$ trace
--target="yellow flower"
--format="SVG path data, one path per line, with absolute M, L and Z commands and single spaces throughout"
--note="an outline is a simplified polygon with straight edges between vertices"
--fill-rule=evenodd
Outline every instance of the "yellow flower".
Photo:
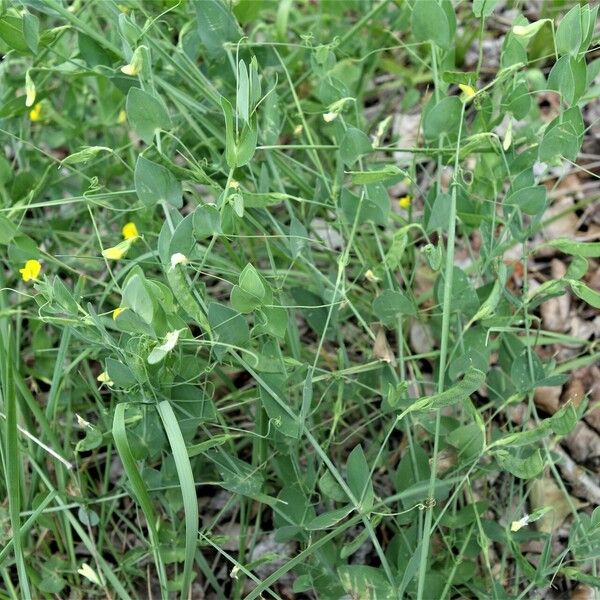
M 32 109 L 29 113 L 29 117 L 32 122 L 38 122 L 42 120 L 42 106 L 41 102 L 38 102 Z
M 23 281 L 27 282 L 31 280 L 37 280 L 38 277 L 41 271 L 41 263 L 37 260 L 31 259 L 27 260 L 23 268 L 19 270 L 21 274 Z
M 113 247 L 107 248 L 102 252 L 102 256 L 110 260 L 119 260 L 124 257 L 127 252 L 131 246 L 132 240 L 130 239 L 122 242 Z
M 139 236 L 139 232 L 134 222 L 128 222 L 123 226 L 122 230 L 122 234 L 125 240 L 136 240 Z
M 147 48 L 144 46 L 139 46 L 135 51 L 129 64 L 127 64 L 121 67 L 121 72 L 125 74 L 130 76 L 134 76 L 138 75 L 141 69 L 143 57 L 142 52 Z
M 137 66 L 133 64 L 128 64 L 121 67 L 121 72 L 127 75 L 132 76 L 136 76 L 139 72 L 139 66 Z
M 112 385 L 113 383 L 110 377 L 106 371 L 104 371 L 97 377 L 97 381 L 101 383 L 105 383 L 108 385 Z
M 469 99 L 476 95 L 476 90 L 471 86 L 462 84 L 459 84 L 459 86 L 460 90 L 464 93 L 467 99 Z
M 126 307 L 116 307 L 112 312 L 112 319 L 114 320 L 118 319 L 117 318 L 122 312 L 126 310 Z
M 125 123 L 127 119 L 127 115 L 125 110 L 121 110 L 118 115 L 117 119 L 117 123 L 119 124 L 123 124 Z
M 28 108 L 33 106 L 36 98 L 36 90 L 35 85 L 30 75 L 30 69 L 26 73 L 25 83 L 26 95 L 26 99 L 25 104 Z
M 401 208 L 408 209 L 410 206 L 412 201 L 411 196 L 407 195 L 402 197 L 399 200 L 399 204 Z

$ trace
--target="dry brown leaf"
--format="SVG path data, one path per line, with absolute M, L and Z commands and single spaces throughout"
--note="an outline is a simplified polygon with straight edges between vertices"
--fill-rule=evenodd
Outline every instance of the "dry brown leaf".
M 569 212 L 558 219 L 548 224 L 543 230 L 543 236 L 547 241 L 561 237 L 575 238 L 578 222 L 578 218 L 573 212 Z M 573 199 L 570 197 L 564 197 L 552 203 L 550 207 L 544 212 L 543 221 L 553 218 L 573 206 Z M 555 253 L 555 250 L 551 248 L 542 248 L 538 254 L 539 256 L 546 255 L 551 255 Z
M 551 331 L 562 332 L 568 330 L 569 326 L 569 316 L 571 304 L 571 298 L 569 294 L 564 294 L 560 296 L 551 298 L 542 304 L 540 308 L 544 326 Z M 566 273 L 566 267 L 563 262 L 557 259 L 552 259 L 551 264 L 551 273 L 553 279 L 562 279 Z
M 578 378 L 571 379 L 566 388 L 562 398 L 562 403 L 572 402 L 576 407 L 580 407 L 579 406 L 585 395 L 585 389 L 584 384 L 582 380 Z
M 373 354 L 375 358 L 386 362 L 396 367 L 396 359 L 394 354 L 388 343 L 384 327 L 378 326 L 376 335 L 376 339 L 373 346 Z
M 410 322 L 409 336 L 411 348 L 417 353 L 425 353 L 430 352 L 433 348 L 433 340 L 429 326 L 416 319 Z
M 572 432 L 563 440 L 563 444 L 567 447 L 573 460 L 580 464 L 585 463 L 591 459 L 600 458 L 600 435 L 584 422 L 580 421 Z
M 571 507 L 568 499 L 552 478 L 545 475 L 542 479 L 534 480 L 530 485 L 531 492 L 530 496 L 530 500 L 532 512 L 543 507 L 552 507 L 552 510 L 543 515 L 535 524 L 538 530 L 547 533 L 551 533 L 557 529 L 571 512 Z M 576 509 L 581 503 L 576 499 L 571 497 L 571 501 Z
M 559 386 L 548 387 L 543 386 L 535 389 L 534 401 L 537 407 L 542 409 L 545 412 L 551 415 L 557 411 L 560 405 L 561 389 Z
M 570 600 L 595 600 L 595 594 L 594 590 L 590 586 L 583 584 L 579 584 L 571 593 Z

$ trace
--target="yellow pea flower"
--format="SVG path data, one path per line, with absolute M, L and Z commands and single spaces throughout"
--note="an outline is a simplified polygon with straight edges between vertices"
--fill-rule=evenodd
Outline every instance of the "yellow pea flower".
M 98 374 L 97 380 L 98 382 L 107 384 L 109 386 L 113 384 L 113 382 L 110 378 L 110 377 L 106 371 L 103 371 L 99 376 Z
M 106 248 L 101 254 L 106 258 L 112 260 L 118 260 L 122 258 L 126 252 L 125 250 L 116 246 L 117 247 Z
M 140 68 L 135 65 L 131 64 L 128 64 L 121 67 L 121 72 L 127 75 L 131 76 L 135 76 L 139 73 L 139 69 Z
M 129 239 L 116 245 L 116 246 L 105 249 L 102 253 L 103 257 L 110 260 L 119 260 L 124 257 L 127 252 L 130 248 L 133 240 Z
M 469 99 L 476 95 L 476 90 L 471 86 L 462 84 L 459 84 L 459 86 L 460 90 L 464 93 L 467 99 Z
M 19 270 L 21 274 L 23 281 L 27 282 L 31 280 L 37 280 L 38 277 L 41 271 L 41 263 L 37 260 L 31 259 L 27 260 L 23 268 Z
M 126 122 L 127 118 L 127 114 L 125 110 L 121 110 L 118 115 L 117 119 L 117 123 L 119 124 L 123 124 Z
M 116 320 L 119 315 L 128 308 L 124 307 L 116 307 L 112 312 L 112 319 L 115 320 Z
M 38 122 L 42 120 L 42 102 L 37 102 L 29 113 L 29 117 L 32 122 Z
M 402 197 L 399 200 L 399 204 L 401 208 L 408 209 L 410 206 L 412 201 L 411 196 L 407 195 Z
M 132 222 L 128 222 L 123 226 L 122 230 L 122 234 L 125 240 L 134 240 L 139 237 L 139 233 L 136 224 Z
M 137 76 L 141 70 L 143 57 L 142 53 L 146 46 L 140 46 L 135 50 L 130 63 L 125 65 L 120 68 L 121 72 L 127 75 L 132 76 Z

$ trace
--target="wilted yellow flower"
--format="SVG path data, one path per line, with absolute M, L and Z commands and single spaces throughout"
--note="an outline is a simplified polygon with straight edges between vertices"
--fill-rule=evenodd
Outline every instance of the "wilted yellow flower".
M 411 196 L 407 195 L 402 197 L 399 200 L 399 204 L 401 208 L 408 209 L 410 206 L 412 201 Z
M 462 84 L 458 84 L 460 89 L 465 95 L 468 99 L 472 98 L 476 94 L 476 90 L 471 86 Z
M 523 528 L 524 527 L 529 523 L 529 515 L 525 515 L 525 516 L 517 521 L 513 521 L 511 524 L 511 532 L 516 532 Z
M 117 318 L 122 312 L 126 310 L 126 307 L 116 307 L 112 312 L 112 319 L 114 320 L 118 319 Z
M 182 264 L 187 264 L 188 260 L 186 256 L 184 254 L 180 253 L 176 253 L 172 255 L 170 260 L 171 266 L 174 269 L 177 265 Z
M 41 271 L 41 263 L 35 259 L 27 260 L 23 268 L 19 270 L 21 274 L 23 281 L 27 282 L 31 280 L 37 280 L 38 277 Z
M 42 105 L 40 101 L 39 103 L 35 104 L 35 105 L 29 113 L 29 117 L 32 122 L 38 122 L 42 120 Z
M 375 274 L 371 269 L 368 269 L 365 274 L 365 279 L 371 283 L 375 283 L 381 281 L 381 279 L 377 276 Z
M 298 136 L 302 134 L 303 130 L 303 125 L 299 124 L 297 125 L 296 125 L 293 132 L 295 136 Z
M 25 83 L 26 95 L 26 99 L 25 103 L 26 107 L 30 108 L 34 104 L 36 96 L 36 90 L 35 85 L 30 75 L 30 69 L 26 73 Z
M 240 186 L 240 184 L 237 180 L 233 179 L 231 179 L 228 186 L 231 189 L 237 190 Z
M 118 115 L 117 119 L 117 123 L 119 124 L 123 124 L 126 122 L 127 118 L 127 114 L 125 110 L 121 110 Z
M 132 222 L 128 222 L 123 226 L 122 230 L 122 234 L 125 240 L 133 240 L 139 238 L 139 233 L 136 225 Z

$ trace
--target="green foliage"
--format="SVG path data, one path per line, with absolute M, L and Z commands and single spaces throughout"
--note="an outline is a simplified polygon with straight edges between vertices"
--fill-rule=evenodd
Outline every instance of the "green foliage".
M 0 553 L 2 595 L 9 597 L 158 597 L 273 598 L 304 595 L 321 598 L 523 598 L 549 586 L 600 585 L 592 568 L 600 542 L 600 513 L 569 499 L 569 489 L 557 479 L 570 510 L 570 537 L 565 545 L 538 526 L 550 507 L 533 505 L 532 480 L 562 473 L 555 444 L 571 434 L 587 411 L 587 401 L 566 403 L 545 415 L 536 405 L 536 394 L 564 385 L 572 371 L 598 362 L 597 343 L 574 331 L 549 331 L 544 304 L 566 294 L 580 321 L 600 308 L 595 280 L 600 244 L 590 239 L 548 235 L 547 227 L 567 214 L 588 217 L 593 195 L 564 204 L 570 176 L 593 177 L 593 167 L 576 164 L 594 123 L 590 105 L 598 100 L 600 61 L 593 61 L 598 5 L 551 2 L 536 10 L 498 0 L 320 1 L 225 0 L 64 2 L 41 0 L 34 2 L 0 2 L 0 126 L 3 142 L 0 158 L 0 433 L 2 440 L 2 526 L 9 534 Z M 544 548 L 533 567 L 521 544 L 529 540 Z M 510 528 L 529 511 L 526 530 Z M 564 263 L 564 277 L 555 274 L 553 257 Z

